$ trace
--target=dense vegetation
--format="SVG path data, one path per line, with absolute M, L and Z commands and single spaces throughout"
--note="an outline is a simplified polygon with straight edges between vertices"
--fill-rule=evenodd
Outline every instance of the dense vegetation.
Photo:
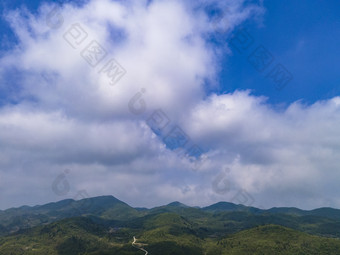
M 16 208 L 0 212 L 0 227 L 2 236 L 0 240 L 0 254 L 86 254 L 90 255 L 109 254 L 145 254 L 139 248 L 143 247 L 151 254 L 183 254 L 187 255 L 194 254 L 220 255 L 227 254 L 340 254 L 340 215 L 339 210 L 328 208 L 323 208 L 311 211 L 305 211 L 294 208 L 276 208 L 265 210 L 222 202 L 205 208 L 194 208 L 175 202 L 168 205 L 151 209 L 133 208 L 111 196 L 105 196 L 78 201 L 66 200 L 41 206 Z M 134 235 L 139 241 L 132 245 Z

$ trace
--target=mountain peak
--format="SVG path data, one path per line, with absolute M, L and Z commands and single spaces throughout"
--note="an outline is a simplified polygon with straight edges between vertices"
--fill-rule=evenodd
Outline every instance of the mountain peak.
M 225 211 L 238 210 L 243 209 L 246 207 L 242 205 L 237 205 L 233 203 L 227 202 L 219 202 L 214 204 L 213 204 L 209 206 L 202 208 L 203 210 L 210 211 Z
M 178 207 L 190 207 L 186 205 L 177 201 L 174 201 L 174 202 L 167 204 L 167 206 Z

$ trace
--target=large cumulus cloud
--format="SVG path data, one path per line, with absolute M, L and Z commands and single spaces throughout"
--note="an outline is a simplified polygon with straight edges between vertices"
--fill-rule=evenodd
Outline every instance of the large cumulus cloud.
M 102 0 L 88 2 L 81 6 L 66 4 L 58 7 L 44 4 L 35 15 L 20 9 L 5 14 L 19 42 L 0 59 L 1 87 L 6 99 L 0 110 L 0 131 L 1 149 L 0 164 L 2 207 L 41 203 L 73 196 L 80 190 L 86 190 L 89 196 L 111 194 L 136 206 L 153 206 L 177 200 L 194 205 L 204 205 L 221 200 L 238 201 L 236 196 L 241 191 L 250 196 L 254 206 L 267 206 L 282 205 L 312 207 L 327 205 L 340 206 L 333 192 L 337 189 L 339 153 L 339 98 L 307 105 L 297 102 L 283 109 L 268 105 L 265 98 L 253 96 L 250 91 L 236 91 L 230 94 L 209 94 L 207 86 L 215 86 L 222 51 L 209 42 L 209 35 L 218 32 L 228 36 L 236 25 L 263 12 L 261 6 L 237 1 L 230 1 L 226 4 L 209 1 L 188 2 L 178 1 L 130 1 L 124 2 Z M 192 169 L 190 161 L 167 147 L 161 136 L 154 133 L 145 122 L 156 108 L 163 110 L 173 125 L 179 125 L 190 138 L 203 149 L 205 161 L 199 169 Z M 107 58 L 92 68 L 81 55 L 83 50 L 93 39 L 107 51 Z M 125 75 L 112 87 L 100 71 L 105 62 L 113 57 L 126 71 Z M 65 39 L 69 34 L 72 25 L 79 25 L 88 34 L 83 42 L 73 47 Z M 62 174 L 70 184 L 70 191 L 60 197 L 51 187 L 54 180 Z M 138 115 L 130 111 L 128 103 L 139 92 L 144 109 Z M 221 18 L 213 19 L 206 14 L 207 7 L 225 11 Z M 220 182 L 227 187 L 215 187 Z

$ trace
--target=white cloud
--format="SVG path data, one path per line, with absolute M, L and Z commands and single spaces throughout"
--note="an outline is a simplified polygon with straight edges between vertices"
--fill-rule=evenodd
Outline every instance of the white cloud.
M 219 95 L 207 95 L 203 85 L 206 79 L 214 83 L 218 69 L 219 51 L 206 41 L 207 33 L 215 29 L 223 29 L 228 35 L 234 27 L 250 17 L 263 13 L 263 9 L 254 5 L 246 5 L 241 1 L 230 1 L 225 5 L 220 2 L 214 3 L 227 12 L 218 22 L 210 20 L 198 6 L 214 4 L 213 2 L 201 1 L 193 3 L 178 1 L 130 1 L 126 3 L 100 0 L 91 2 L 81 7 L 66 5 L 61 7 L 60 12 L 63 22 L 59 28 L 54 29 L 47 26 L 46 18 L 52 6 L 44 5 L 37 16 L 23 14 L 19 11 L 9 13 L 8 17 L 20 43 L 0 60 L 0 71 L 2 75 L 2 89 L 15 85 L 15 93 L 9 91 L 7 96 L 16 100 L 17 104 L 6 104 L 0 110 L 0 139 L 1 143 L 0 170 L 2 193 L 2 208 L 19 205 L 41 203 L 73 196 L 80 190 L 86 189 L 90 196 L 112 194 L 136 206 L 153 206 L 177 200 L 192 205 L 204 205 L 222 200 L 237 202 L 236 193 L 243 189 L 254 198 L 256 207 L 261 204 L 265 206 L 288 205 L 307 207 L 327 205 L 340 206 L 333 193 L 337 189 L 339 148 L 339 99 L 337 98 L 307 106 L 297 102 L 280 112 L 267 104 L 265 98 L 252 96 L 249 91 L 237 91 L 231 94 Z M 144 121 L 159 107 L 169 116 L 171 122 L 167 129 L 177 124 L 189 135 L 192 141 L 206 150 L 207 161 L 199 170 L 191 171 L 189 162 L 165 147 L 164 142 L 150 130 Z M 93 69 L 81 56 L 81 51 L 94 39 L 103 46 L 108 54 L 105 60 Z M 101 68 L 111 57 L 119 62 L 127 72 L 115 86 L 110 86 L 104 76 L 98 73 Z M 79 24 L 89 36 L 75 50 L 62 38 L 72 24 Z M 52 181 L 67 168 L 71 171 L 66 176 L 71 186 L 70 192 L 64 197 L 57 196 L 51 189 Z M 141 95 L 147 110 L 136 116 L 129 111 L 128 102 L 143 88 L 147 91 Z M 212 187 L 214 180 L 227 165 L 231 171 L 223 175 L 230 184 L 230 189 L 217 194 Z
M 296 102 L 283 111 L 274 110 L 264 99 L 249 95 L 249 92 L 237 92 L 226 95 L 212 95 L 208 100 L 201 103 L 193 110 L 190 118 L 185 121 L 186 129 L 190 131 L 192 139 L 210 148 L 214 148 L 213 161 L 216 165 L 226 163 L 232 170 L 228 177 L 231 182 L 257 196 L 265 203 L 278 206 L 283 204 L 289 205 L 313 207 L 323 205 L 319 200 L 335 199 L 334 195 L 340 175 L 338 172 L 340 151 L 339 140 L 340 109 L 337 98 L 318 102 L 309 106 Z M 278 195 L 277 201 L 266 202 L 266 197 L 274 195 Z

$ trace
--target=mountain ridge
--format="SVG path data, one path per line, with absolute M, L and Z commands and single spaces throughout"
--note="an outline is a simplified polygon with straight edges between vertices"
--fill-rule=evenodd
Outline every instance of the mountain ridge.
M 228 202 L 219 202 L 202 208 L 189 206 L 177 201 L 161 206 L 150 208 L 135 208 L 111 195 L 107 195 L 81 199 L 82 200 L 66 199 L 41 205 L 31 206 L 24 206 L 17 208 L 10 208 L 0 212 L 0 235 L 4 235 L 8 233 L 12 233 L 21 229 L 30 228 L 42 224 L 47 224 L 67 218 L 85 216 L 91 216 L 106 220 L 115 221 L 119 221 L 134 220 L 131 222 L 137 222 L 144 217 L 165 213 L 174 213 L 182 216 L 186 218 L 197 219 L 208 217 L 211 215 L 221 220 L 227 217 L 234 219 L 238 217 L 245 219 L 249 222 L 255 222 L 250 225 L 256 226 L 256 222 L 262 222 L 265 224 L 282 222 L 283 226 L 296 228 L 301 230 L 305 224 L 308 231 L 328 235 L 340 235 L 334 230 L 328 232 L 327 227 L 330 224 L 340 227 L 340 210 L 332 208 L 319 208 L 308 211 L 292 207 L 275 207 L 266 210 L 239 204 L 238 205 Z M 317 225 L 316 230 L 309 227 L 304 223 L 296 223 L 296 216 L 303 222 L 310 222 Z M 240 228 L 247 227 L 247 224 L 240 224 Z
M 24 205 L 16 207 L 11 207 L 6 209 L 0 210 L 0 214 L 1 213 L 9 210 L 18 209 L 41 208 L 50 205 L 57 205 L 70 203 L 80 201 L 88 201 L 101 199 L 110 199 L 117 202 L 122 203 L 136 209 L 146 210 L 150 210 L 156 208 L 168 206 L 179 206 L 184 207 L 197 208 L 207 210 L 211 209 L 213 207 L 221 207 L 221 208 L 225 205 L 229 206 L 233 209 L 255 209 L 265 211 L 290 211 L 288 210 L 299 212 L 309 212 L 329 210 L 340 212 L 340 209 L 331 207 L 324 207 L 316 208 L 308 210 L 295 207 L 273 207 L 266 209 L 261 209 L 256 207 L 243 205 L 244 204 L 237 204 L 230 202 L 225 201 L 221 201 L 205 206 L 190 206 L 185 204 L 178 201 L 171 202 L 167 204 L 156 206 L 150 208 L 142 207 L 134 207 L 128 204 L 112 195 L 103 195 L 101 196 L 97 196 L 85 198 L 77 200 L 69 198 L 43 204 L 34 205 L 30 206 L 28 205 Z M 229 210 L 226 207 L 225 210 Z
M 340 210 L 331 208 L 319 208 L 308 211 L 295 208 L 273 208 L 265 210 L 253 207 L 227 202 L 220 202 L 204 207 L 191 207 L 177 201 L 159 207 L 147 208 L 135 208 L 110 195 L 87 198 L 79 200 L 67 199 L 42 205 L 13 208 L 0 212 L 0 254 L 27 255 L 35 254 L 54 255 L 64 254 L 69 255 L 78 254 L 91 255 L 114 254 L 136 254 L 136 247 L 132 245 L 134 240 L 138 240 L 135 244 L 145 244 L 145 249 L 151 254 L 197 255 L 260 254 L 339 254 L 340 246 Z

